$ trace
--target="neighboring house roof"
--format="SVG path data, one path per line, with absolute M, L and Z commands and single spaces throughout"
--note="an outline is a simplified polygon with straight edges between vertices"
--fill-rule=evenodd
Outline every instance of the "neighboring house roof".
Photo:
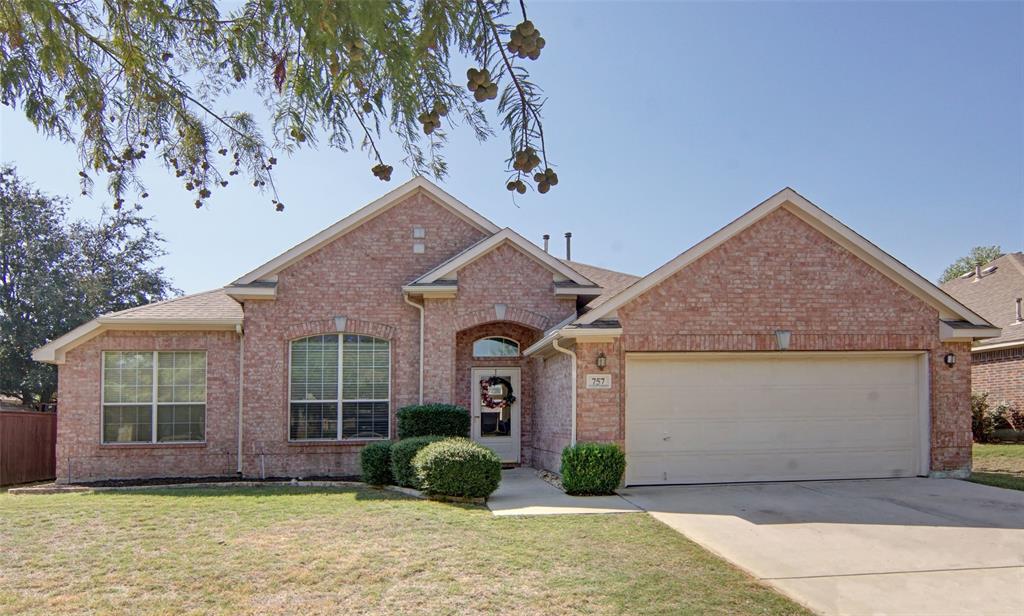
M 990 323 L 927 280 L 858 234 L 793 190 L 787 187 L 744 214 L 704 240 L 679 255 L 643 278 L 602 302 L 598 307 L 582 315 L 575 323 L 585 325 L 614 316 L 617 309 L 647 291 L 779 208 L 786 209 L 884 274 L 927 303 L 937 308 L 941 319 L 955 321 L 965 321 L 978 327 L 978 336 L 998 335 Z
M 593 309 L 635 282 L 641 279 L 641 277 L 582 263 L 562 259 L 561 261 L 587 277 L 602 288 L 602 294 L 590 301 L 587 305 L 587 309 Z
M 562 279 L 580 286 L 595 287 L 599 285 L 566 262 L 551 255 L 509 228 L 505 228 L 497 233 L 480 241 L 421 276 L 407 286 L 407 290 L 422 285 L 431 285 L 443 281 L 453 280 L 457 278 L 457 271 L 502 245 L 511 244 L 546 267 Z
M 105 314 L 76 328 L 33 351 L 32 358 L 37 361 L 48 363 L 63 363 L 66 352 L 84 343 L 105 331 L 120 329 L 148 330 L 157 329 L 219 329 L 232 330 L 243 323 L 243 313 L 241 305 L 227 294 L 226 289 L 217 289 L 153 303 L 120 311 Z
M 498 233 L 500 229 L 493 223 L 425 178 L 417 176 L 378 199 L 367 205 L 259 267 L 234 281 L 233 285 L 245 285 L 274 276 L 289 265 L 319 249 L 323 246 L 387 210 L 418 191 L 423 191 L 429 194 L 439 203 L 475 227 L 488 234 Z
M 1024 298 L 1024 253 L 1018 252 L 1004 255 L 986 265 L 983 269 L 997 268 L 979 279 L 972 273 L 965 277 L 952 280 L 941 285 L 942 289 L 998 327 L 1002 328 L 1002 334 L 997 337 L 984 340 L 975 345 L 974 350 L 981 350 L 998 346 L 1024 344 L 1024 322 L 1016 321 L 1016 298 Z

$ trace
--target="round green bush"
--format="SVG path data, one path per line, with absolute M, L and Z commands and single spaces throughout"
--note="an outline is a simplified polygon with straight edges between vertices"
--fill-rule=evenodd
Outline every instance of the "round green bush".
M 373 485 L 389 485 L 393 483 L 391 468 L 391 448 L 393 444 L 391 441 L 381 441 L 371 443 L 365 446 L 360 453 L 361 473 L 363 482 Z
M 561 460 L 562 485 L 567 493 L 575 495 L 591 495 L 612 494 L 622 481 L 626 464 L 624 453 L 617 445 L 609 443 L 580 443 L 563 449 Z
M 470 428 L 470 415 L 468 410 L 460 406 L 445 404 L 427 404 L 404 407 L 397 412 L 398 425 L 397 429 L 399 439 L 403 439 L 421 436 L 468 437 Z
M 420 488 L 417 477 L 412 465 L 412 460 L 421 449 L 444 438 L 440 436 L 422 436 L 403 439 L 392 445 L 390 452 L 391 473 L 395 483 L 400 486 L 415 488 Z
M 448 438 L 428 445 L 420 450 L 413 459 L 413 467 L 422 490 L 429 494 L 462 497 L 485 498 L 497 489 L 501 478 L 501 461 L 498 455 L 490 449 L 464 438 Z

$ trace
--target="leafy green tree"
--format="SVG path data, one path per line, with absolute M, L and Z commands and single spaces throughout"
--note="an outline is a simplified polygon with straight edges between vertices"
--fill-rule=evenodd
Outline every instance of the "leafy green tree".
M 56 388 L 54 367 L 33 362 L 31 350 L 105 312 L 124 309 L 162 299 L 175 292 L 162 269 L 153 265 L 154 260 L 164 254 L 160 236 L 149 228 L 149 220 L 132 211 L 125 210 L 94 223 L 83 221 L 66 223 L 66 203 L 64 199 L 46 195 L 19 178 L 12 167 L 0 167 L 0 395 L 16 397 L 26 404 L 49 401 Z
M 977 266 L 983 266 L 1000 257 L 1004 254 L 998 245 L 991 246 L 979 246 L 972 248 L 969 255 L 960 258 L 946 268 L 939 279 L 939 284 L 944 283 L 957 278 L 969 272 L 973 272 Z
M 321 142 L 344 151 L 361 146 L 376 161 L 371 172 L 382 181 L 390 180 L 395 153 L 381 151 L 380 137 L 386 130 L 399 137 L 402 161 L 415 172 L 443 177 L 447 170 L 442 154 L 446 128 L 462 121 L 482 140 L 492 134 L 486 110 L 494 99 L 502 127 L 510 138 L 507 189 L 523 194 L 531 181 L 542 194 L 559 182 L 547 159 L 541 115 L 543 100 L 524 65 L 539 58 L 546 41 L 527 16 L 524 0 L 514 8 L 523 20 L 511 29 L 508 0 L 249 0 L 226 12 L 216 0 L 0 0 L 0 102 L 19 109 L 43 133 L 79 145 L 82 192 L 90 191 L 96 174 L 107 174 L 107 188 L 118 209 L 130 198 L 147 196 L 139 171 L 141 160 L 155 156 L 195 195 L 196 208 L 236 175 L 271 193 L 274 206 L 284 209 L 272 181 L 278 153 Z M 239 89 L 256 93 L 271 121 L 266 131 L 251 110 L 222 108 Z M 453 76 L 450 66 L 455 58 L 472 62 L 466 81 Z

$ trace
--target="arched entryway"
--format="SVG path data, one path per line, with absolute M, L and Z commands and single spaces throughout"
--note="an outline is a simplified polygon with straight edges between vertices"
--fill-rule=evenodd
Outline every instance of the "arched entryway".
M 470 327 L 456 333 L 455 403 L 470 409 L 473 419 L 472 437 L 495 450 L 506 463 L 528 464 L 531 459 L 531 437 L 533 386 L 532 362 L 522 356 L 522 351 L 537 341 L 543 335 L 541 330 L 508 321 L 496 321 Z M 501 396 L 514 395 L 514 403 L 503 404 Z

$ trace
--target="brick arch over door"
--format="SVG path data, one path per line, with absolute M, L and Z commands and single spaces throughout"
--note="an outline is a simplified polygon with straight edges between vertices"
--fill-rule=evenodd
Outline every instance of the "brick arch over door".
M 545 315 L 520 307 L 512 305 L 495 305 L 485 308 L 459 313 L 454 322 L 454 326 L 459 331 L 490 323 L 509 323 L 521 325 L 537 330 L 545 331 L 554 324 L 552 319 Z

